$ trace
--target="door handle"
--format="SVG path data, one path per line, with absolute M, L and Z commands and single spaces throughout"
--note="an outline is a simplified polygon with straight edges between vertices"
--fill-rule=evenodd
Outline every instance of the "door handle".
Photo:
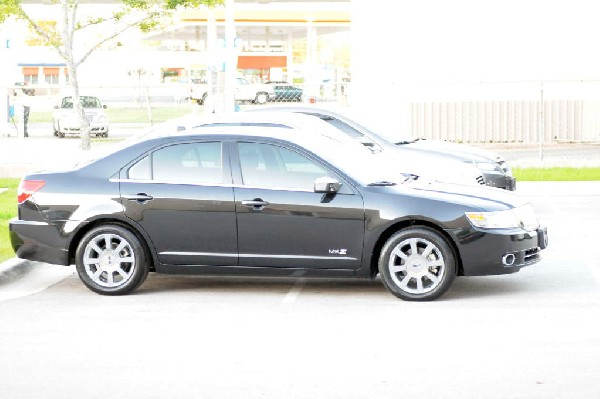
M 141 204 L 145 203 L 149 201 L 153 200 L 153 197 L 145 193 L 140 193 L 136 194 L 124 195 L 121 197 L 129 201 L 136 201 Z
M 270 205 L 270 203 L 262 200 L 260 199 L 255 199 L 253 200 L 245 200 L 241 201 L 242 205 L 246 206 L 255 210 L 261 210 L 265 207 L 269 205 Z

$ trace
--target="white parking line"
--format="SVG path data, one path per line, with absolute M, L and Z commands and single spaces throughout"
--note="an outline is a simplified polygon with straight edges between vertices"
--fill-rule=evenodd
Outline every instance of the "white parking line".
M 306 279 L 304 278 L 299 278 L 286 295 L 284 299 L 283 298 L 282 303 L 294 303 L 302 290 L 306 283 Z

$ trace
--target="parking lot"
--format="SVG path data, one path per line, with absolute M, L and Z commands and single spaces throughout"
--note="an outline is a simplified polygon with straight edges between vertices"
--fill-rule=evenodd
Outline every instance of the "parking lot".
M 550 244 L 541 263 L 509 276 L 459 278 L 444 298 L 432 303 L 406 303 L 390 295 L 379 281 L 191 277 L 152 275 L 133 296 L 105 297 L 88 292 L 71 269 L 41 265 L 21 278 L 44 280 L 54 285 L 28 296 L 25 283 L 13 297 L 0 302 L 0 373 L 5 397 L 48 398 L 81 397 L 148 398 L 180 397 L 257 398 L 389 398 L 393 397 L 454 398 L 597 398 L 600 391 L 600 338 L 597 319 L 600 314 L 600 256 L 596 228 L 600 220 L 600 184 L 594 183 L 521 183 L 518 191 L 532 200 L 542 222 L 549 227 Z M 2 285 L 0 290 L 11 291 L 11 285 Z

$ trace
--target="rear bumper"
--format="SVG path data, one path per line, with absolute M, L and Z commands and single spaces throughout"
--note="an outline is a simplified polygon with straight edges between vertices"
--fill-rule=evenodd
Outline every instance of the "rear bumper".
M 25 221 L 14 218 L 9 222 L 9 236 L 13 249 L 18 257 L 23 259 L 32 260 L 61 265 L 68 265 L 68 253 L 67 240 L 59 235 L 59 230 L 56 225 L 43 222 L 39 222 Z

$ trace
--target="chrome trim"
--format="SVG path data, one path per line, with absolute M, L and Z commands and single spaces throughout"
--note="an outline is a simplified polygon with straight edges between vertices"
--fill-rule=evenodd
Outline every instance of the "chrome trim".
M 155 180 L 127 179 L 122 179 L 118 178 L 112 179 L 112 178 L 108 181 L 116 183 L 124 183 L 147 184 L 160 184 L 183 185 L 188 185 L 208 187 L 222 187 L 229 188 L 234 186 L 230 184 L 218 183 L 202 183 L 190 181 L 177 181 Z
M 211 256 L 218 257 L 216 256 L 225 257 L 238 257 L 238 254 L 216 253 L 194 252 L 175 252 L 168 251 L 164 252 L 160 252 L 159 255 L 170 255 L 191 256 Z
M 314 256 L 292 255 L 272 255 L 250 254 L 240 254 L 239 257 L 242 258 L 263 258 L 286 259 L 305 259 L 328 260 L 357 260 L 357 258 L 351 257 L 341 257 L 319 256 Z
M 314 189 L 306 189 L 282 187 L 262 186 L 253 186 L 236 184 L 214 183 L 183 182 L 183 181 L 176 182 L 174 181 L 152 180 L 128 179 L 112 178 L 108 180 L 115 183 L 128 183 L 151 184 L 163 184 L 186 185 L 213 187 L 235 188 L 256 189 L 278 191 L 286 191 L 301 192 L 314 193 Z
M 159 255 L 168 255 L 191 256 L 203 256 L 226 257 L 254 258 L 288 259 L 304 259 L 327 260 L 357 260 L 357 258 L 351 257 L 341 257 L 319 256 L 288 255 L 272 255 L 250 254 L 239 254 L 217 253 L 195 252 L 177 252 L 167 251 L 165 252 L 160 252 Z

